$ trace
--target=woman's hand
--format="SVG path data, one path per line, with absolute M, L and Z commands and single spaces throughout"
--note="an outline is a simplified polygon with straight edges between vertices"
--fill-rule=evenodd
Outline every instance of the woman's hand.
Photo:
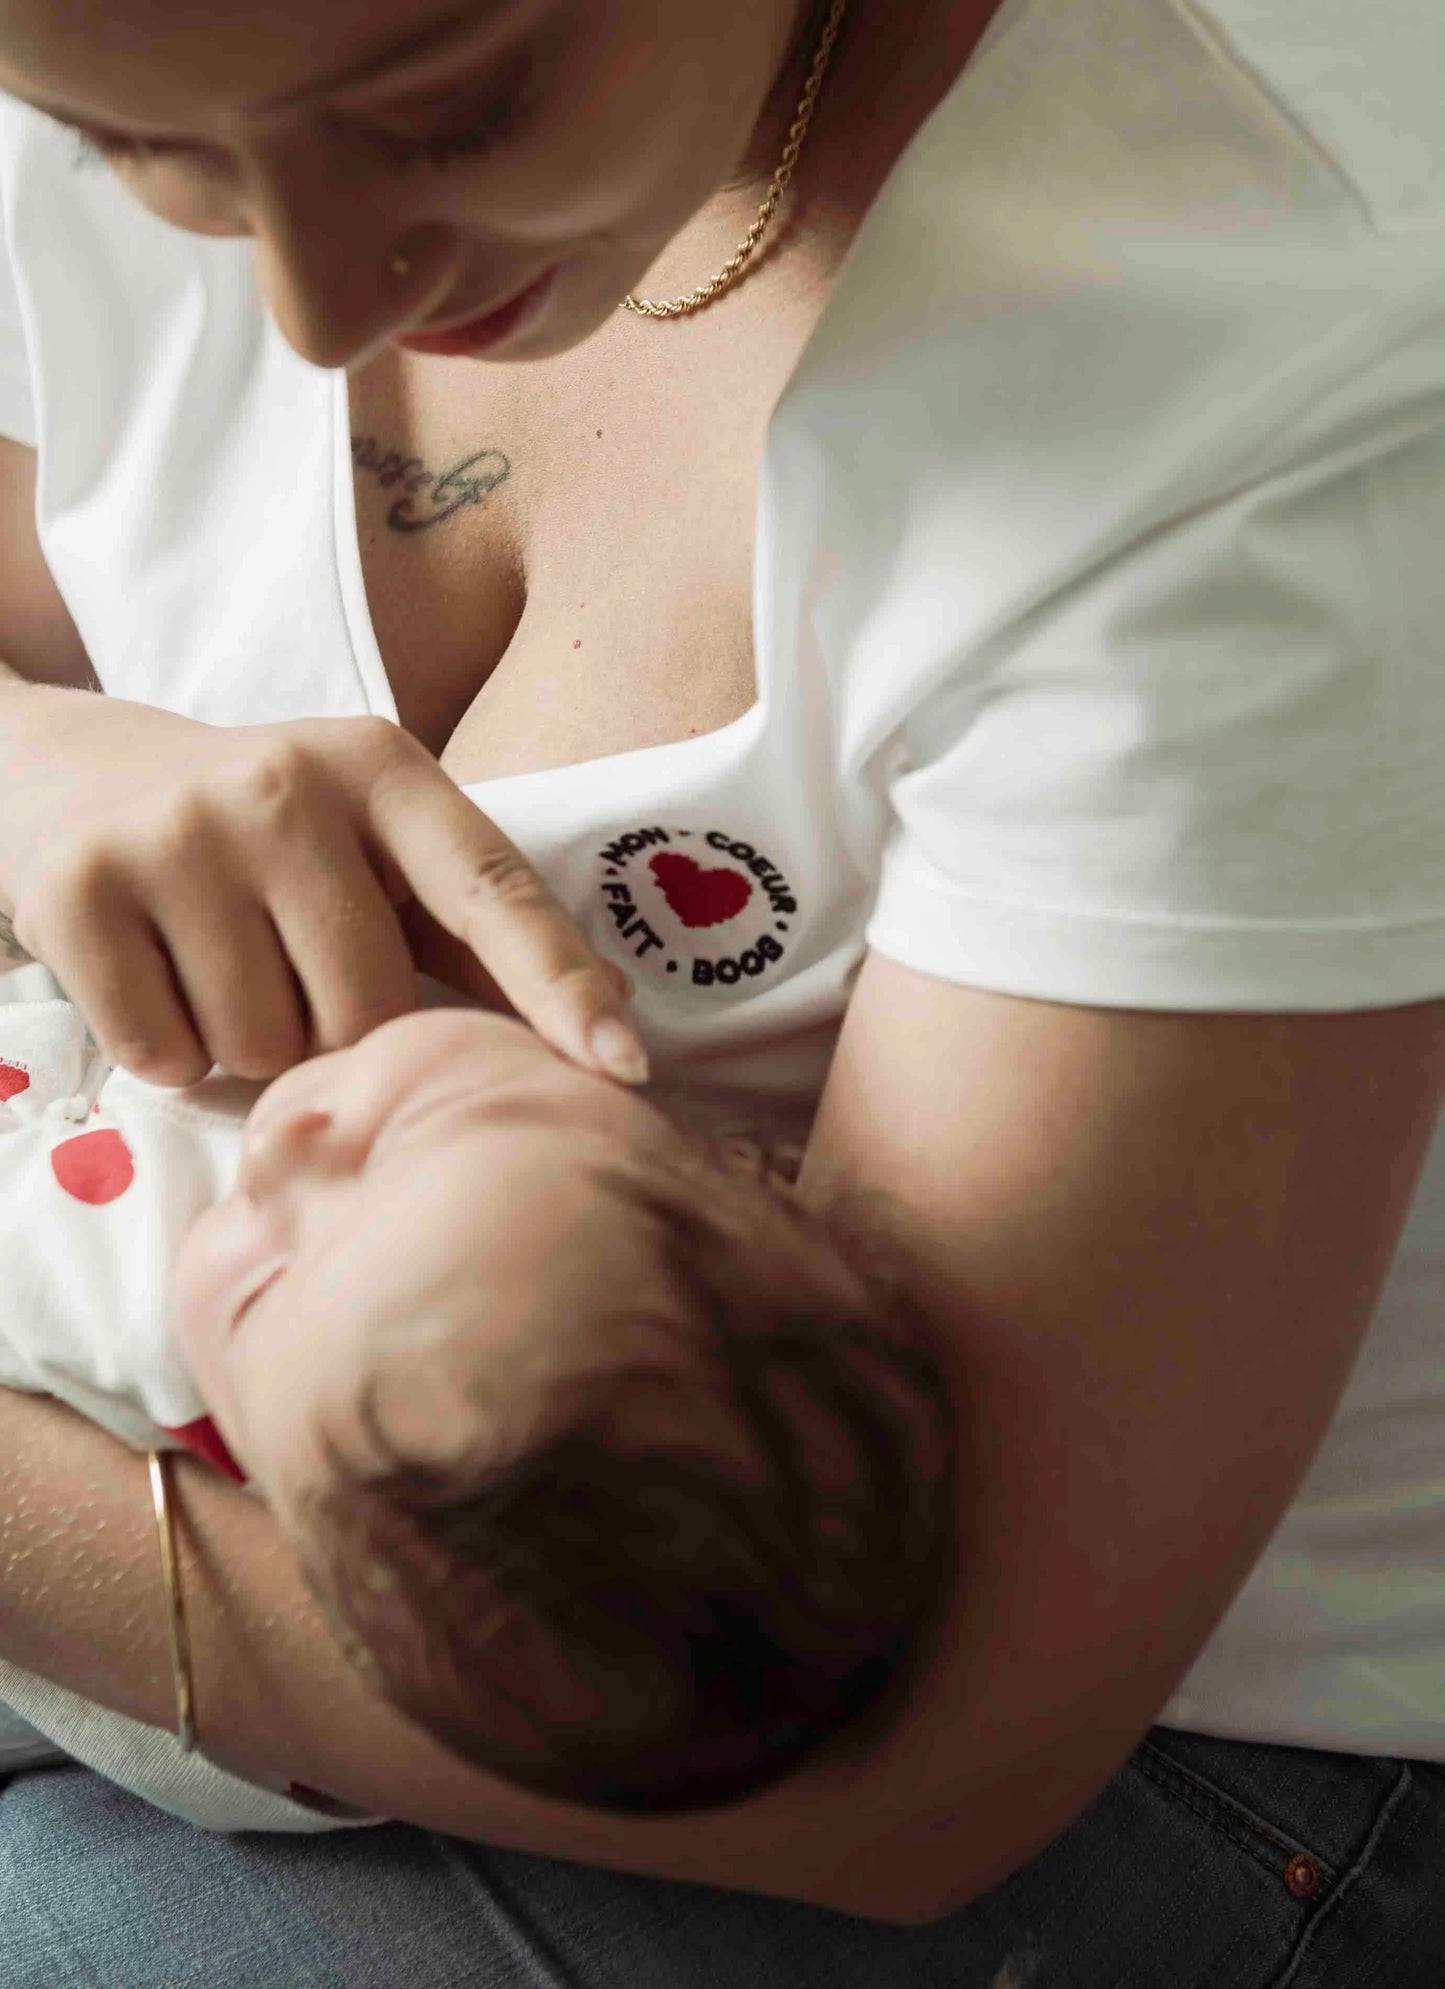
M 645 1059 L 625 1015 L 623 976 L 598 957 L 528 862 L 409 735 L 380 718 L 323 719 L 221 729 L 153 707 L 6 680 L 0 689 L 0 911 L 10 906 L 18 941 L 58 977 L 114 1060 L 154 1083 L 185 1086 L 217 1064 L 240 1076 L 267 1080 L 309 1054 L 344 1046 L 415 1004 L 415 976 L 398 909 L 413 899 L 478 959 L 515 1010 L 566 1057 L 629 1082 L 645 1076 Z

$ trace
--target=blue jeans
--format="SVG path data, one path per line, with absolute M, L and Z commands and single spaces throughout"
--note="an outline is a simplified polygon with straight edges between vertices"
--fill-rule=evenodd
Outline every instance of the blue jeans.
M 921 1929 L 892 1929 L 809 1908 L 607 1873 L 478 1847 L 399 1826 L 314 1840 L 207 1836 L 74 1767 L 22 1774 L 0 1788 L 0 1981 L 6 1989 L 549 1989 L 1441 1989 L 1445 1981 L 1445 1770 L 1435 1765 L 1225 1742 L 1156 1729 L 1088 1812 L 1022 1872 L 956 1916 Z

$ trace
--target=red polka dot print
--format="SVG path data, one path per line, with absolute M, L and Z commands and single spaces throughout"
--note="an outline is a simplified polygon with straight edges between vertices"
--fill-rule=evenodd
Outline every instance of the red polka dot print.
M 3 1103 L 29 1089 L 31 1080 L 27 1073 L 13 1066 L 0 1062 L 0 1103 Z
M 111 1129 L 98 1129 L 64 1141 L 52 1151 L 51 1161 L 56 1180 L 65 1192 L 83 1203 L 97 1206 L 112 1202 L 125 1193 L 134 1178 L 134 1163 L 129 1149 L 119 1133 Z

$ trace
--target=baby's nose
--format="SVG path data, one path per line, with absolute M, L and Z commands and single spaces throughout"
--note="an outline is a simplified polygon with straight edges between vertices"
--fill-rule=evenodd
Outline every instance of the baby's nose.
M 333 1122 L 331 1113 L 312 1109 L 268 1114 L 246 1130 L 237 1185 L 247 1197 L 258 1201 L 276 1193 L 300 1175 L 314 1170 L 324 1153 Z

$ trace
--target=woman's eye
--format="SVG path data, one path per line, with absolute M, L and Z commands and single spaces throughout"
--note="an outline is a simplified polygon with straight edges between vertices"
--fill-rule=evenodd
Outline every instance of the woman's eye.
M 441 169 L 463 158 L 483 156 L 512 136 L 524 122 L 533 107 L 534 60 L 526 53 L 507 67 L 480 108 L 472 107 L 455 120 L 453 129 L 438 134 L 412 137 L 349 124 L 351 135 L 360 136 L 385 154 L 389 162 L 402 170 L 425 164 Z
M 432 166 L 443 167 L 460 158 L 483 156 L 495 147 L 516 128 L 519 120 L 514 106 L 502 104 L 464 132 L 453 137 L 428 140 L 422 148 L 421 155 Z
M 193 152 L 195 148 L 181 143 L 149 139 L 96 128 L 77 130 L 80 164 L 97 156 L 113 161 L 141 162 Z
M 406 136 L 332 112 L 327 120 L 341 136 L 364 143 L 384 155 L 388 163 L 401 171 L 423 165 L 443 168 L 463 158 L 482 156 L 512 136 L 531 112 L 534 103 L 535 57 L 530 51 L 519 54 L 494 81 L 484 104 L 468 108 L 454 120 L 454 128 L 438 134 Z M 152 139 L 89 125 L 78 129 L 78 166 L 99 157 L 114 163 L 145 164 L 172 158 L 205 158 L 205 148 L 183 141 Z

